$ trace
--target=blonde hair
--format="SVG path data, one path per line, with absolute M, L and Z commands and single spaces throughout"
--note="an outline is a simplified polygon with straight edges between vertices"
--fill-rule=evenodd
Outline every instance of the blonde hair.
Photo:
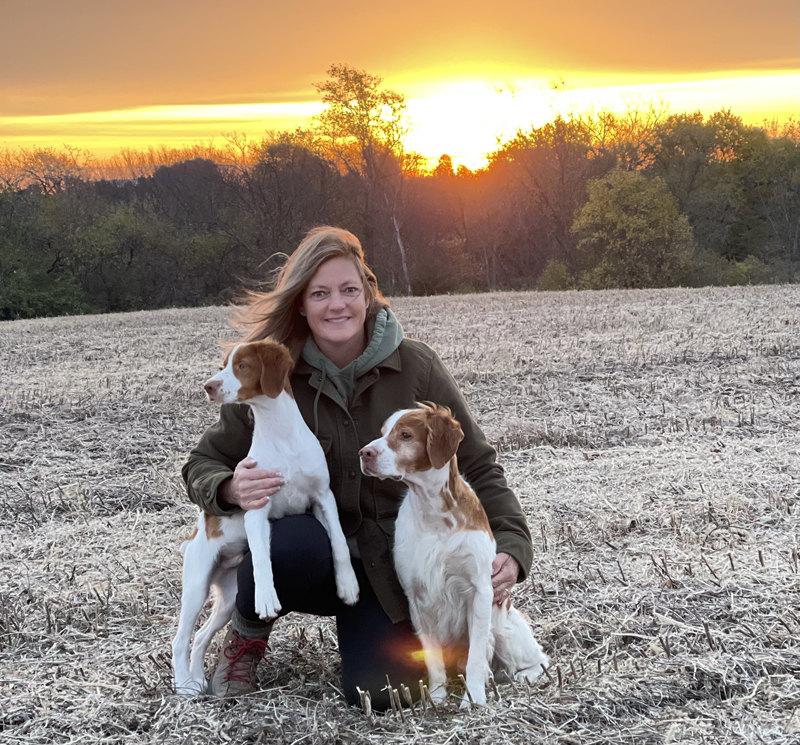
M 300 313 L 303 293 L 313 276 L 322 264 L 330 259 L 344 257 L 352 260 L 363 282 L 368 319 L 374 317 L 380 309 L 389 305 L 379 291 L 376 277 L 365 263 L 363 250 L 357 237 L 347 230 L 330 226 L 320 226 L 309 231 L 278 273 L 274 289 L 268 292 L 247 292 L 247 306 L 239 310 L 232 320 L 232 324 L 242 335 L 242 341 L 253 341 L 269 337 L 287 346 L 296 360 L 311 331 L 306 320 Z

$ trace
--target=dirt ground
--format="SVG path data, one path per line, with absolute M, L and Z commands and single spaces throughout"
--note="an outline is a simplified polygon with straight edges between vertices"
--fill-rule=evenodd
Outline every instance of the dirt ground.
M 382 715 L 370 723 L 360 709 L 347 707 L 338 690 L 336 639 L 332 620 L 296 614 L 277 623 L 267 664 L 261 670 L 262 692 L 239 701 L 176 697 L 171 690 L 170 643 L 175 631 L 180 591 L 180 538 L 193 524 L 195 510 L 185 497 L 178 469 L 216 410 L 202 395 L 201 382 L 220 365 L 219 341 L 233 339 L 225 309 L 210 308 L 0 323 L 0 741 L 10 743 L 507 743 L 800 743 L 800 286 L 690 290 L 524 293 L 397 299 L 392 304 L 408 335 L 434 345 L 457 380 L 499 456 L 529 518 L 535 551 L 532 575 L 514 594 L 552 660 L 549 679 L 529 688 L 498 678 L 498 694 L 485 709 L 459 712 L 455 693 L 446 710 Z

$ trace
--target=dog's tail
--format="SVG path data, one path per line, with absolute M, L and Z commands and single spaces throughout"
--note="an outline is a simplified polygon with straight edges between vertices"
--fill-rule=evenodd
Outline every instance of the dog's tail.
M 522 682 L 533 683 L 543 674 L 543 666 L 549 666 L 549 659 L 535 638 L 528 620 L 525 616 L 512 606 L 510 600 L 499 606 L 493 606 L 493 624 L 495 631 L 495 647 L 494 666 L 502 668 L 511 676 Z

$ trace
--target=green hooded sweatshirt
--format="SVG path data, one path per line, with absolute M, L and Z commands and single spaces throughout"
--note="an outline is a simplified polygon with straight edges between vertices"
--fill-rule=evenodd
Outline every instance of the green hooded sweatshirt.
M 382 308 L 375 317 L 370 340 L 364 352 L 355 360 L 345 367 L 340 369 L 321 352 L 312 336 L 307 339 L 301 354 L 302 358 L 313 367 L 323 373 L 323 383 L 319 389 L 320 393 L 324 387 L 324 380 L 331 381 L 339 398 L 339 403 L 347 409 L 354 398 L 356 389 L 356 381 L 369 371 L 385 360 L 399 347 L 404 335 L 400 323 L 389 308 Z M 314 430 L 317 435 L 318 424 Z

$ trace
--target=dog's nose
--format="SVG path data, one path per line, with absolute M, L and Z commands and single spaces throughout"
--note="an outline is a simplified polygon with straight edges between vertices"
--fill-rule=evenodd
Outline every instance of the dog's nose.
M 204 385 L 204 389 L 209 399 L 213 400 L 215 395 L 217 394 L 223 382 L 219 380 L 209 379 Z
M 376 448 L 370 445 L 363 447 L 359 452 L 359 455 L 362 459 L 367 460 L 375 459 L 377 457 L 378 453 Z

